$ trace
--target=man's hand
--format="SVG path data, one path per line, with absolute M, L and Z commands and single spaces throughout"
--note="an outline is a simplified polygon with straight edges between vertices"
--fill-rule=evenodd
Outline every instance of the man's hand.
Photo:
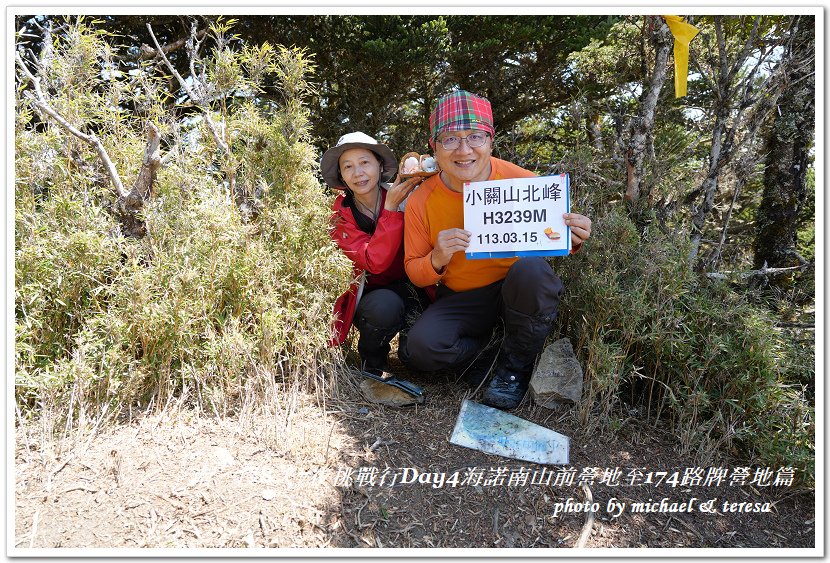
M 387 192 L 384 208 L 389 211 L 395 211 L 399 208 L 400 204 L 404 201 L 414 188 L 422 182 L 425 178 L 416 176 L 402 182 L 399 174 Z
M 441 273 L 446 265 L 449 263 L 454 253 L 465 250 L 469 246 L 470 242 L 471 232 L 461 229 L 453 228 L 445 230 L 439 232 L 437 237 L 436 244 L 432 251 L 431 258 L 432 265 L 436 272 Z
M 591 236 L 591 220 L 587 217 L 583 215 L 574 213 L 567 213 L 563 215 L 564 222 L 570 227 L 571 237 L 571 246 L 575 247 L 581 244 Z

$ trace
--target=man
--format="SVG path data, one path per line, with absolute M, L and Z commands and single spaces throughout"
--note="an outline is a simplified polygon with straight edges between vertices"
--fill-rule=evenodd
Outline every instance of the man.
M 545 259 L 537 257 L 467 260 L 464 251 L 469 245 L 471 233 L 463 229 L 463 184 L 468 182 L 536 176 L 530 171 L 491 156 L 494 131 L 491 105 L 486 99 L 465 91 L 456 91 L 440 99 L 430 118 L 430 141 L 442 173 L 428 178 L 410 197 L 405 212 L 405 269 L 412 282 L 421 287 L 436 285 L 437 298 L 410 330 L 402 359 L 410 366 L 425 371 L 468 368 L 487 344 L 499 319 L 504 321 L 504 337 L 500 349 L 493 348 L 492 353 L 498 353 L 494 376 L 484 394 L 483 403 L 507 410 L 518 406 L 525 394 L 536 357 L 541 351 L 557 313 L 564 286 Z M 591 220 L 584 216 L 570 212 L 563 217 L 571 232 L 573 253 L 591 234 Z M 479 385 L 493 360 L 488 361 L 477 360 L 467 378 L 470 385 Z

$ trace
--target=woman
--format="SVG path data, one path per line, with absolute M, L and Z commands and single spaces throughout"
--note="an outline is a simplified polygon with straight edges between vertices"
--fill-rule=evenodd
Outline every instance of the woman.
M 422 178 L 416 177 L 400 182 L 399 178 L 390 186 L 385 185 L 397 172 L 397 160 L 390 149 L 362 132 L 353 132 L 340 137 L 336 146 L 325 152 L 320 163 L 323 178 L 329 187 L 344 191 L 333 203 L 331 236 L 353 264 L 355 278 L 360 278 L 335 303 L 335 334 L 330 343 L 337 346 L 345 340 L 353 323 L 359 331 L 358 350 L 364 370 L 380 376 L 387 368 L 390 342 L 404 327 L 407 314 L 420 308 L 424 293 L 407 280 L 403 262 L 403 240 L 404 214 L 398 209 Z M 403 333 L 398 340 L 401 346 L 406 339 Z

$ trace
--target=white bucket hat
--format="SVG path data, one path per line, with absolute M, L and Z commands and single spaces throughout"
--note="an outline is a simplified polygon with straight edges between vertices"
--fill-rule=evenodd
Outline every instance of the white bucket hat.
M 336 145 L 325 152 L 321 160 L 321 170 L 322 176 L 327 185 L 334 189 L 344 189 L 343 181 L 339 178 L 339 157 L 347 150 L 355 148 L 362 148 L 372 151 L 382 160 L 381 182 L 387 182 L 392 179 L 397 171 L 398 163 L 393 153 L 388 147 L 362 132 L 353 132 L 340 137 Z

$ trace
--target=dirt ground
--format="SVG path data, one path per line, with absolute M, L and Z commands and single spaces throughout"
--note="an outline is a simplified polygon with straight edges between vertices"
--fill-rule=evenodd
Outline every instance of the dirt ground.
M 752 484 L 757 468 L 752 467 L 744 484 L 729 484 L 742 464 L 729 464 L 722 485 L 681 481 L 686 470 L 694 478 L 695 463 L 678 455 L 676 446 L 656 429 L 633 420 L 612 436 L 586 436 L 570 413 L 556 413 L 526 402 L 514 414 L 570 436 L 570 465 L 543 467 L 452 445 L 448 441 L 466 389 L 451 382 L 414 380 L 425 388 L 427 402 L 417 407 L 393 408 L 365 403 L 353 386 L 323 408 L 305 400 L 282 405 L 272 417 L 240 415 L 220 421 L 172 404 L 161 414 L 140 416 L 127 423 L 63 442 L 41 439 L 38 428 L 17 426 L 15 450 L 14 545 L 23 556 L 28 548 L 447 548 L 573 548 L 584 533 L 586 548 L 810 548 L 815 546 L 815 492 L 772 484 L 778 467 Z M 766 513 L 725 513 L 722 502 L 770 503 Z M 585 512 L 585 489 L 579 482 L 584 480 L 598 510 Z M 607 511 L 612 497 L 625 504 L 619 515 Z M 711 512 L 700 512 L 700 505 L 713 499 Z M 632 512 L 638 501 L 641 509 L 652 512 Z M 642 476 L 652 472 L 651 485 Z

